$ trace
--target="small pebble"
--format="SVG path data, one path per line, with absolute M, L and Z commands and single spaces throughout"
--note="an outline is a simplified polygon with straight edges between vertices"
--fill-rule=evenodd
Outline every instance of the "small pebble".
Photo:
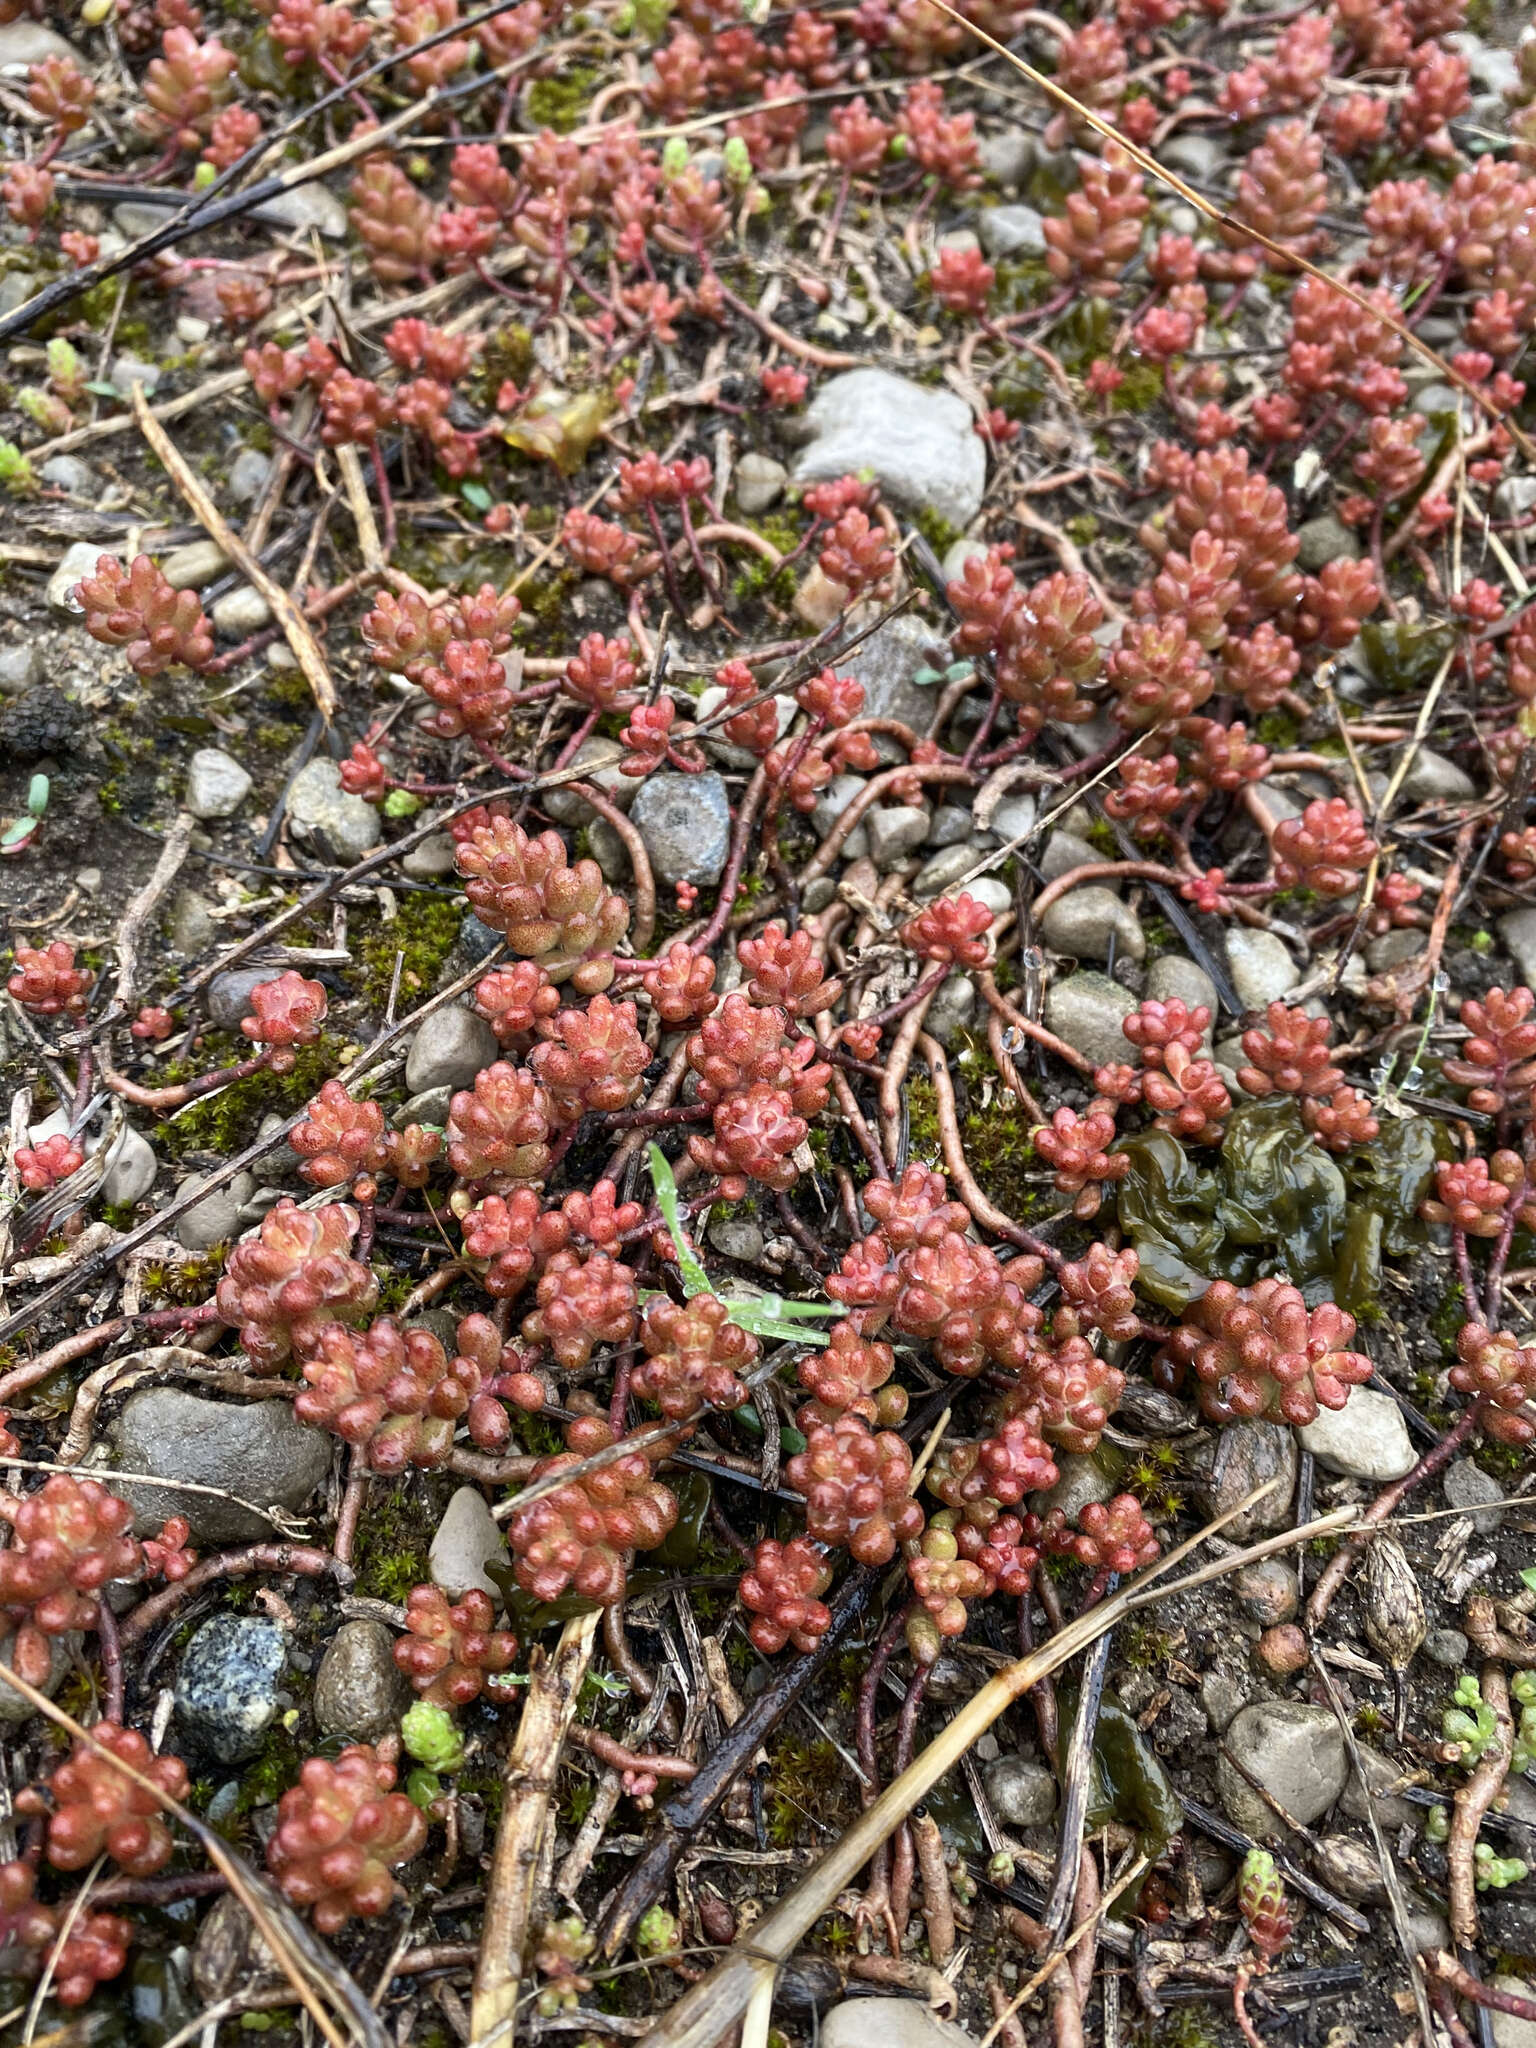
M 237 810 L 252 788 L 252 778 L 243 766 L 229 755 L 218 748 L 202 748 L 193 753 L 189 766 L 185 803 L 193 816 L 206 821 L 228 818 Z
M 237 639 L 256 633 L 271 622 L 272 612 L 267 600 L 258 590 L 247 585 L 229 591 L 214 603 L 210 615 L 212 623 L 218 632 Z
M 1260 1637 L 1257 1649 L 1260 1660 L 1273 1673 L 1280 1676 L 1288 1676 L 1304 1667 L 1310 1658 L 1306 1634 L 1295 1623 L 1285 1623 L 1270 1628 Z
M 215 541 L 200 540 L 176 549 L 164 558 L 160 569 L 174 590 L 198 590 L 221 574 L 229 565 L 229 558 Z

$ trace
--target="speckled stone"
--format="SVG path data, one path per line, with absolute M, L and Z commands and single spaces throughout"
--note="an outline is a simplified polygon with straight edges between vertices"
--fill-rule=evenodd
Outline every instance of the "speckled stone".
M 215 1615 L 198 1629 L 183 1652 L 174 1691 L 176 1717 L 187 1742 L 221 1762 L 234 1764 L 256 1755 L 278 1710 L 278 1689 L 288 1654 L 283 1632 L 272 1623 L 247 1615 Z

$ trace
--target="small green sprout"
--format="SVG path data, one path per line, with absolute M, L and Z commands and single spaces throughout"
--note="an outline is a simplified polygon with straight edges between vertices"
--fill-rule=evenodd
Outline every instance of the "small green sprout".
M 1502 1890 L 1524 1879 L 1529 1873 L 1529 1867 L 1522 1859 L 1500 1857 L 1486 1842 L 1478 1841 L 1474 1848 L 1475 1881 L 1478 1890 Z
M 689 151 L 686 139 L 681 136 L 673 136 L 668 138 L 664 145 L 661 158 L 661 170 L 663 178 L 670 182 L 683 174 L 689 162 Z
M 422 1767 L 417 1767 L 407 1774 L 404 1787 L 405 1795 L 423 1812 L 430 1812 L 443 1793 L 442 1780 L 432 1772 Z
M 394 819 L 410 818 L 421 809 L 420 799 L 407 790 L 397 789 L 388 792 L 382 806 L 385 816 Z
M 659 1903 L 649 1908 L 638 1924 L 634 1940 L 635 1949 L 643 1957 L 656 1957 L 676 1951 L 679 1939 L 679 1925 L 675 1915 Z
M 723 165 L 726 181 L 733 190 L 744 190 L 752 178 L 753 169 L 749 152 L 743 138 L 736 136 L 726 140 L 723 151 Z
M 44 773 L 33 774 L 30 782 L 26 815 L 8 824 L 0 834 L 0 855 L 10 856 L 20 854 L 34 841 L 48 806 L 50 791 L 49 779 Z
M 724 1301 L 731 1320 L 755 1335 L 781 1338 L 818 1346 L 827 1345 L 829 1337 L 811 1326 L 817 1318 L 840 1316 L 844 1312 L 836 1305 L 788 1300 L 776 1295 Z M 659 1146 L 652 1142 L 648 1149 L 648 1161 L 657 1200 L 677 1254 L 679 1272 L 686 1297 L 713 1292 L 706 1272 L 691 1245 L 682 1224 L 676 1183 L 670 1166 Z
M 13 495 L 28 493 L 37 487 L 36 477 L 28 459 L 14 443 L 0 437 L 0 483 Z
M 1443 1712 L 1442 1733 L 1446 1741 L 1457 1746 L 1457 1761 L 1470 1766 L 1478 1761 L 1497 1731 L 1493 1710 L 1483 1701 L 1478 1679 L 1472 1674 L 1464 1673 L 1458 1678 L 1453 1697 L 1456 1704 Z
M 1520 1711 L 1515 1728 L 1510 1770 L 1514 1774 L 1523 1774 L 1536 1758 L 1536 1673 L 1525 1671 L 1515 1673 L 1510 1682 L 1511 1698 Z
M 450 1713 L 441 1707 L 417 1700 L 404 1714 L 401 1725 L 402 1738 L 408 1753 L 433 1772 L 451 1772 L 461 1768 L 466 1750 L 463 1739 Z
M 1443 1844 L 1449 1837 L 1449 1811 L 1444 1804 L 1436 1804 L 1429 1809 L 1424 1819 L 1424 1834 L 1426 1841 L 1432 1844 Z

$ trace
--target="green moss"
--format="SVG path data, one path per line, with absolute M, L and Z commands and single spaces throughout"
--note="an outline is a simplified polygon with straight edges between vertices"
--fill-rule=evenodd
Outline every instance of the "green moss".
M 936 1099 L 932 1084 L 925 1076 L 909 1077 L 905 1093 L 907 1101 L 909 1149 L 912 1157 L 934 1165 L 940 1164 L 942 1159 L 936 1110 Z
M 250 1144 L 264 1116 L 293 1112 L 318 1092 L 325 1080 L 344 1070 L 343 1052 L 350 1054 L 354 1048 L 337 1034 L 324 1031 L 314 1045 L 297 1050 L 293 1070 L 280 1075 L 263 1070 L 189 1105 L 182 1113 L 158 1127 L 155 1140 L 171 1158 L 180 1158 L 192 1151 L 208 1151 L 225 1159 Z M 211 1033 L 205 1035 L 196 1072 L 222 1063 L 221 1054 L 232 1061 L 248 1055 L 246 1042 Z M 185 1073 L 170 1073 L 167 1080 L 186 1078 Z
M 1455 1355 L 1457 1336 L 1466 1320 L 1462 1289 L 1458 1282 L 1447 1286 L 1429 1318 L 1430 1331 L 1448 1358 Z
M 930 508 L 925 507 L 914 515 L 914 522 L 941 559 L 956 542 L 963 537 L 963 530 L 944 519 Z
M 1098 536 L 1100 528 L 1098 518 L 1089 512 L 1072 517 L 1066 521 L 1063 530 L 1079 547 L 1085 547 L 1091 544 Z
M 568 566 L 555 571 L 552 566 L 534 583 L 525 585 L 522 591 L 523 612 L 518 622 L 517 637 L 529 654 L 550 655 L 568 651 L 567 614 L 570 600 L 580 580 L 579 572 Z
M 568 65 L 556 76 L 534 80 L 527 89 L 526 102 L 529 116 L 536 126 L 548 126 L 558 133 L 568 133 L 577 126 L 588 102 L 597 88 L 601 74 L 595 66 Z
M 1275 709 L 1262 715 L 1255 725 L 1255 736 L 1271 750 L 1286 750 L 1294 747 L 1301 731 L 1300 721 L 1291 712 Z
M 1112 397 L 1111 408 L 1116 413 L 1143 414 L 1161 399 L 1164 391 L 1164 374 L 1156 364 L 1132 361 L 1122 364 L 1122 381 Z
M 387 922 L 361 921 L 354 927 L 353 950 L 361 971 L 361 992 L 380 1013 L 387 1005 L 397 957 L 402 956 L 398 1007 L 411 1007 L 409 999 L 420 999 L 434 988 L 458 936 L 463 911 L 449 898 L 413 892 L 401 898 L 396 916 Z
M 423 1505 L 409 1481 L 402 1481 L 385 1493 L 375 1489 L 369 1495 L 358 1530 L 355 1558 L 358 1594 L 402 1605 L 413 1587 L 428 1580 L 428 1541 L 434 1518 L 423 1514 Z

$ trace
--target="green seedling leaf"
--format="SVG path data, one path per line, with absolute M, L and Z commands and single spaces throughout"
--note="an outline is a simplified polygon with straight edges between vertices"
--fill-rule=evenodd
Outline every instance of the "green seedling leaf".
M 490 492 L 481 484 L 470 481 L 461 484 L 461 497 L 473 509 L 482 513 L 488 512 L 494 502 Z
M 712 1292 L 706 1272 L 693 1250 L 683 1226 L 675 1178 L 669 1163 L 658 1145 L 653 1140 L 648 1147 L 647 1157 L 658 1205 L 661 1210 L 676 1251 L 685 1293 L 689 1297 L 702 1292 Z
M 50 794 L 50 782 L 47 774 L 37 773 L 30 780 L 27 809 L 33 819 L 41 819 L 47 811 Z
M 28 816 L 10 823 L 0 834 L 0 852 L 16 853 L 26 846 L 37 832 L 39 821 L 36 817 Z
M 742 1299 L 723 1298 L 731 1320 L 754 1335 L 772 1337 L 821 1346 L 830 1342 L 827 1336 L 813 1327 L 817 1318 L 836 1318 L 844 1312 L 836 1305 L 790 1301 L 775 1295 Z M 657 1201 L 678 1256 L 679 1271 L 687 1297 L 715 1291 L 683 1228 L 676 1184 L 671 1168 L 659 1146 L 652 1141 L 646 1153 Z M 640 1298 L 651 1298 L 653 1291 L 647 1291 Z
M 1530 1590 L 1536 1591 L 1536 1567 L 1529 1567 L 1521 1570 L 1519 1574 L 1522 1584 Z

